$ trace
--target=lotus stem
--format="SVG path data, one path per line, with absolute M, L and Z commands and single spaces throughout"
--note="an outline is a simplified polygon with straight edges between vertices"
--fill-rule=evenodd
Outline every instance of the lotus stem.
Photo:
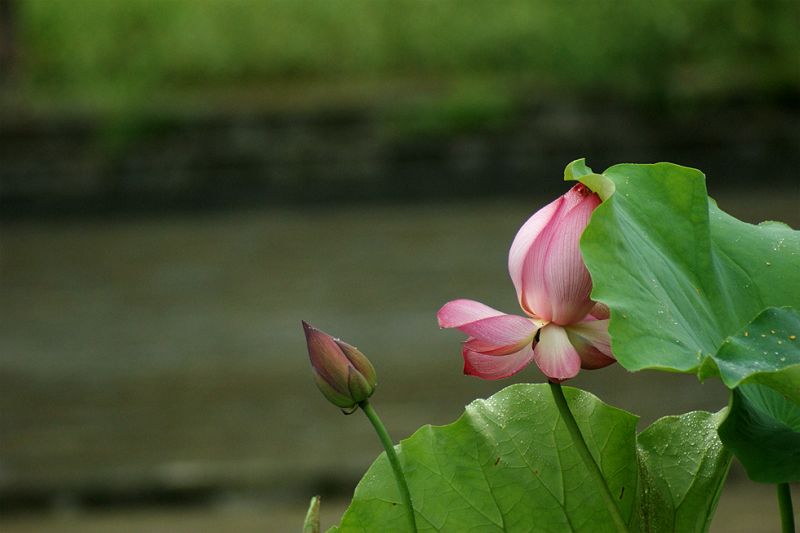
M 574 417 L 569 407 L 560 384 L 551 381 L 549 384 L 558 409 L 571 437 L 577 451 L 599 490 L 618 532 L 623 533 L 629 533 L 627 526 L 615 502 L 601 470 L 595 461 L 586 443 Z
M 789 483 L 781 483 L 777 485 L 777 493 L 779 508 L 781 519 L 781 529 L 782 533 L 795 533 L 795 525 L 793 509 L 791 497 L 791 491 Z

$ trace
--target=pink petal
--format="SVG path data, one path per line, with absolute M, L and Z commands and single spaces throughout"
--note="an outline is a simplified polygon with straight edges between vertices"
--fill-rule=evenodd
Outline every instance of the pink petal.
M 581 235 L 587 224 L 593 210 L 600 202 L 599 197 L 584 188 L 579 190 L 577 186 L 564 195 L 564 202 L 548 224 L 544 227 L 531 249 L 524 266 L 523 275 L 524 298 L 527 305 L 536 315 L 562 325 L 570 324 L 581 320 L 592 308 L 594 304 L 589 297 L 591 290 L 591 279 L 582 259 L 579 244 Z
M 564 201 L 565 197 L 561 196 L 532 215 L 523 225 L 517 233 L 510 248 L 508 261 L 509 273 L 516 290 L 521 307 L 529 314 L 535 314 L 525 305 L 523 277 L 524 265 L 531 249 L 536 239 Z
M 469 351 L 479 353 L 484 355 L 499 356 L 503 356 L 511 354 L 520 350 L 525 345 L 532 342 L 533 338 L 526 338 L 515 344 L 503 346 L 499 346 L 470 336 L 463 344 L 463 348 Z
M 609 319 L 599 320 L 595 320 L 591 318 L 587 318 L 586 320 L 570 326 L 567 328 L 568 332 L 577 334 L 584 338 L 596 348 L 604 355 L 613 359 L 611 347 L 611 340 L 608 331 Z
M 602 368 L 611 365 L 617 361 L 614 359 L 603 355 L 600 351 L 593 347 L 578 346 L 577 350 L 581 361 L 581 368 L 587 370 L 592 370 Z
M 608 333 L 608 320 L 596 320 L 589 316 L 585 321 L 565 328 L 569 339 L 581 358 L 581 367 L 585 369 L 597 369 L 607 366 L 616 362 L 611 351 L 610 340 Z
M 601 320 L 610 318 L 610 309 L 604 303 L 597 302 L 589 313 L 595 318 Z
M 517 351 L 520 349 L 514 346 L 510 347 L 504 346 L 499 347 L 495 345 L 473 337 L 469 337 L 463 344 L 463 348 L 468 351 L 480 353 L 486 355 L 507 355 Z
M 467 299 L 457 299 L 447 303 L 436 313 L 440 328 L 449 328 L 458 327 L 464 324 L 480 320 L 488 317 L 504 315 L 504 313 L 479 302 Z
M 567 334 L 564 328 L 554 324 L 549 324 L 540 330 L 539 341 L 534 350 L 534 358 L 538 367 L 549 378 L 560 381 L 576 376 L 580 370 L 581 360 L 578 353 L 569 341 Z
M 476 339 L 481 341 L 481 346 L 498 348 L 511 347 L 521 348 L 524 344 L 532 342 L 533 338 L 540 327 L 527 318 L 515 315 L 500 315 L 464 324 L 458 327 L 459 330 Z
M 530 363 L 535 354 L 532 345 L 528 344 L 518 351 L 509 355 L 499 356 L 486 355 L 474 352 L 464 349 L 462 353 L 464 360 L 464 373 L 468 375 L 472 375 L 489 380 L 494 380 L 508 377 L 518 372 Z
M 309 356 L 314 372 L 338 394 L 348 395 L 347 382 L 348 372 L 351 364 L 332 336 L 318 329 L 302 320 L 304 331 L 306 337 Z

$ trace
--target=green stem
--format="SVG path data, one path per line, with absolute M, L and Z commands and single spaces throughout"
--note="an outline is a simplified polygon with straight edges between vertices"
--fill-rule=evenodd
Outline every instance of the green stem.
M 795 533 L 794 517 L 791 498 L 791 491 L 789 483 L 781 483 L 777 485 L 777 494 L 782 527 L 782 533 Z
M 407 483 L 398 458 L 395 451 L 393 442 L 379 417 L 367 399 L 359 403 L 359 405 L 374 427 L 383 446 L 394 472 L 395 478 L 399 488 L 407 510 L 406 514 L 412 531 L 417 532 L 413 505 Z
M 551 382 L 549 384 L 559 411 L 566 425 L 577 451 L 598 488 L 615 525 L 617 530 L 621 533 L 628 533 L 628 529 L 613 498 L 602 472 L 590 452 L 573 415 L 570 410 L 560 384 Z

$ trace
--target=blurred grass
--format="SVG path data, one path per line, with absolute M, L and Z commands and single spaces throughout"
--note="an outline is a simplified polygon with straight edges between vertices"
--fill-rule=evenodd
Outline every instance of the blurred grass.
M 384 83 L 396 88 L 395 80 L 413 80 L 420 86 L 439 88 L 445 94 L 456 93 L 455 102 L 445 105 L 444 120 L 460 124 L 474 120 L 471 109 L 502 115 L 508 111 L 508 103 L 533 93 L 603 95 L 655 102 L 669 100 L 748 97 L 768 100 L 796 94 L 800 85 L 800 3 L 793 0 L 614 1 L 587 0 L 566 4 L 558 0 L 509 0 L 501 3 L 472 0 L 225 0 L 74 0 L 69 2 L 19 0 L 21 62 L 18 97 L 30 105 L 49 108 L 85 108 L 134 114 L 160 106 L 171 108 L 192 102 L 200 107 L 236 100 L 279 101 L 301 99 L 306 105 L 342 98 L 363 102 L 365 92 L 357 88 L 368 85 L 367 95 L 381 94 Z

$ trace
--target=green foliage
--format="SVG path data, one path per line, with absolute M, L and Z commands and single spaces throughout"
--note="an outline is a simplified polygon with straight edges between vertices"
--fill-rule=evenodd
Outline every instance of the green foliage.
M 726 339 L 713 360 L 722 379 L 729 387 L 734 388 L 728 417 L 720 428 L 720 435 L 726 446 L 735 452 L 752 479 L 765 482 L 787 482 L 800 480 L 800 339 L 800 315 L 792 308 L 768 308 L 736 335 Z
M 397 447 L 410 487 L 420 531 L 615 531 L 603 502 L 574 447 L 547 385 L 512 385 L 488 399 L 473 401 L 459 420 L 444 427 L 425 426 Z M 619 509 L 635 531 L 644 523 L 649 531 L 706 531 L 728 468 L 731 455 L 723 450 L 716 435 L 716 415 L 694 413 L 660 420 L 636 439 L 636 416 L 607 405 L 586 392 L 565 387 L 566 396 L 591 452 L 602 470 L 612 493 L 618 497 Z M 405 531 L 402 503 L 385 454 L 378 457 L 355 490 L 353 501 L 336 531 L 392 530 Z
M 647 368 L 696 373 L 702 378 L 718 374 L 729 388 L 734 389 L 730 412 L 721 435 L 745 465 L 751 478 L 774 483 L 797 479 L 800 468 L 800 427 L 796 422 L 800 408 L 800 354 L 797 338 L 800 333 L 800 284 L 800 233 L 781 223 L 746 224 L 724 213 L 707 196 L 703 174 L 696 170 L 665 163 L 650 165 L 616 165 L 598 176 L 580 160 L 567 167 L 566 178 L 579 179 L 604 197 L 582 238 L 582 250 L 594 284 L 593 297 L 611 307 L 610 331 L 614 353 L 621 365 L 633 371 Z
M 697 372 L 705 358 L 714 356 L 727 338 L 738 333 L 767 307 L 791 306 L 800 309 L 800 284 L 796 276 L 800 258 L 800 233 L 782 224 L 770 223 L 756 226 L 739 221 L 720 210 L 707 196 L 703 174 L 697 170 L 666 163 L 652 165 L 615 165 L 601 175 L 589 174 L 579 179 L 597 189 L 597 182 L 610 181 L 605 187 L 606 200 L 595 212 L 582 238 L 582 250 L 594 283 L 593 297 L 612 308 L 610 330 L 615 356 L 629 371 L 657 368 L 683 372 Z M 788 349 L 790 342 L 776 347 Z
M 506 86 L 501 86 L 497 83 L 481 83 L 473 81 L 461 81 L 458 89 L 446 96 L 397 105 L 388 110 L 386 115 L 389 132 L 395 135 L 413 138 L 428 137 L 428 138 L 460 132 L 485 131 L 489 129 L 500 129 L 513 119 L 516 108 L 515 103 Z
M 728 416 L 719 429 L 720 436 L 726 447 L 732 450 L 744 466 L 750 478 L 756 481 L 768 483 L 779 483 L 800 481 L 800 406 L 769 387 L 757 384 L 745 384 L 733 390 Z
M 667 2 L 600 2 L 589 0 L 567 5 L 557 0 L 512 0 L 500 3 L 456 0 L 341 0 L 333 3 L 326 0 L 168 0 L 75 0 L 68 2 L 29 0 L 20 2 L 21 47 L 25 58 L 23 74 L 34 88 L 61 99 L 66 93 L 90 101 L 158 98 L 165 90 L 270 82 L 295 79 L 338 80 L 389 78 L 456 79 L 477 75 L 505 77 L 523 85 L 550 86 L 559 91 L 581 89 L 660 98 L 666 95 L 681 96 L 691 92 L 734 95 L 749 90 L 767 96 L 798 88 L 800 38 L 794 25 L 799 7 L 791 0 L 720 0 Z
M 701 368 L 710 374 L 718 372 L 724 383 L 730 388 L 734 388 L 743 383 L 760 383 L 770 386 L 797 404 L 800 404 L 800 347 L 800 313 L 791 308 L 768 308 L 737 334 L 725 339 L 714 358 L 715 368 Z
M 708 531 L 731 459 L 731 452 L 724 450 L 715 430 L 722 418 L 720 413 L 691 412 L 681 416 L 673 416 L 660 419 L 640 434 L 637 439 L 640 473 L 644 489 L 639 491 L 642 521 L 638 530 L 652 533 L 670 532 Z

